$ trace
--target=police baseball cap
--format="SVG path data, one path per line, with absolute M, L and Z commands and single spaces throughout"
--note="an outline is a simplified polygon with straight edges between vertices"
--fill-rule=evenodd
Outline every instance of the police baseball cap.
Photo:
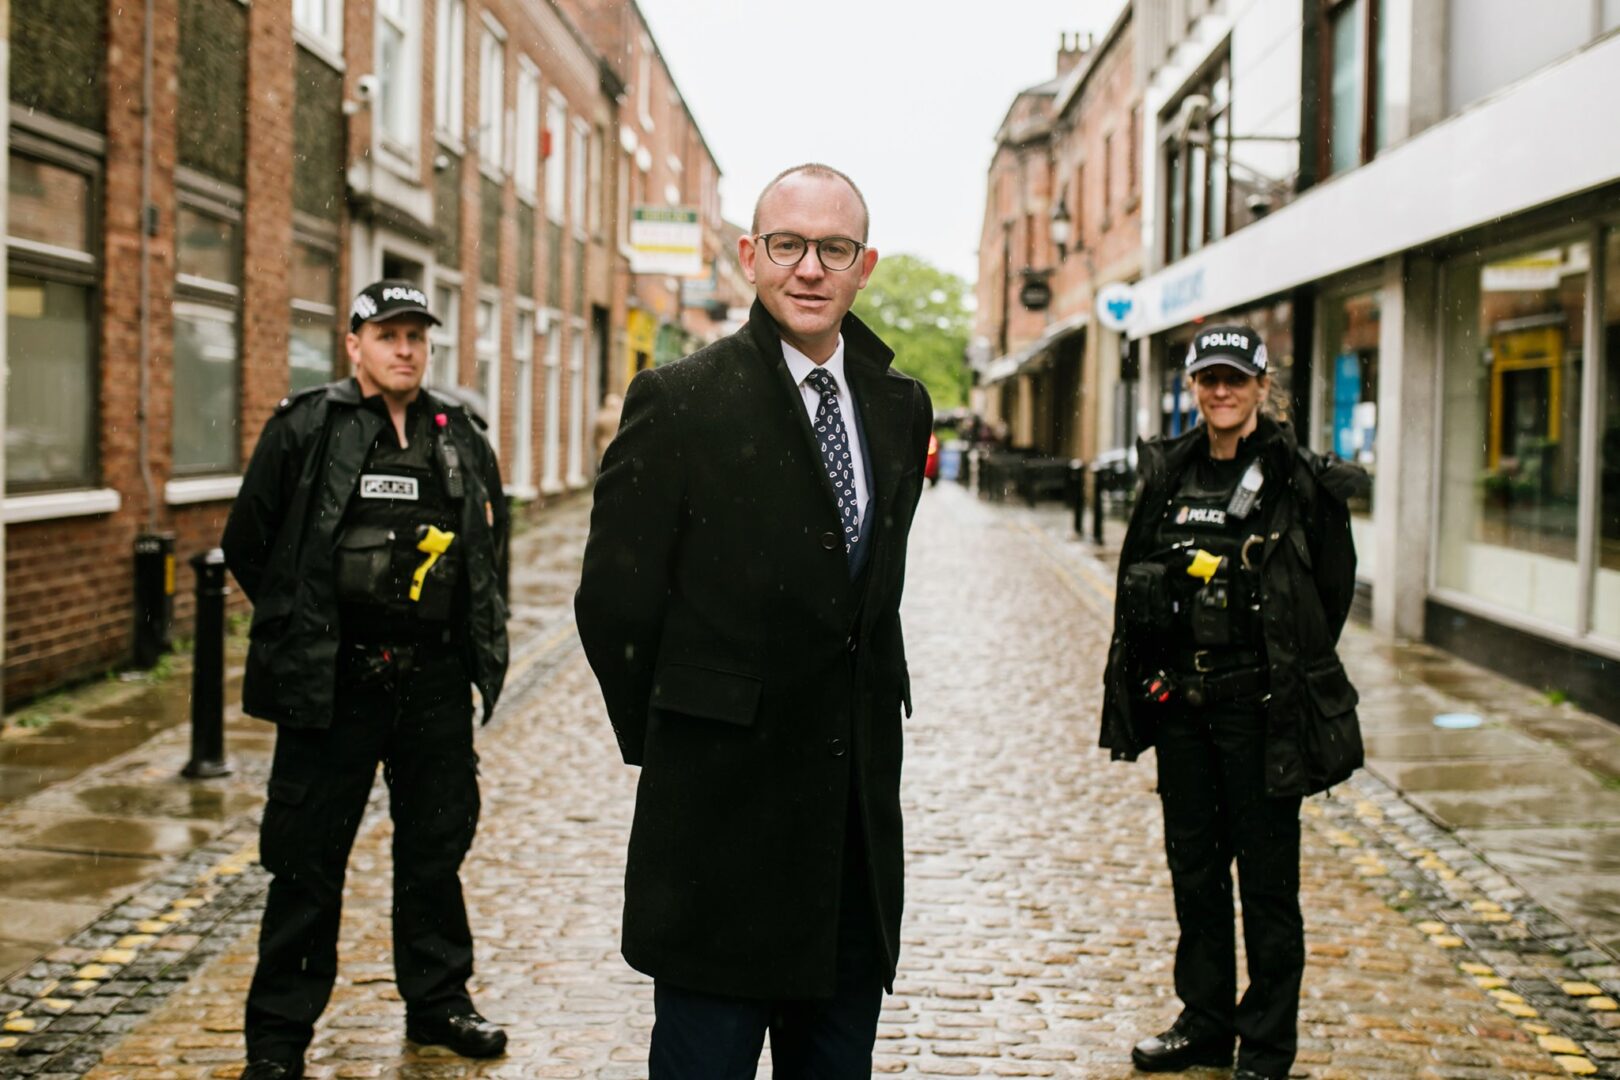
M 1239 325 L 1220 325 L 1202 329 L 1194 336 L 1185 361 L 1185 372 L 1190 375 L 1210 367 L 1223 365 L 1235 368 L 1251 376 L 1260 376 L 1268 373 L 1268 357 L 1264 343 L 1257 332 L 1248 327 Z
M 408 314 L 420 315 L 436 326 L 442 323 L 429 309 L 427 296 L 420 287 L 409 281 L 400 279 L 384 279 L 368 286 L 357 295 L 351 308 L 350 321 L 350 333 L 357 333 L 362 324 L 373 321 L 381 321 Z

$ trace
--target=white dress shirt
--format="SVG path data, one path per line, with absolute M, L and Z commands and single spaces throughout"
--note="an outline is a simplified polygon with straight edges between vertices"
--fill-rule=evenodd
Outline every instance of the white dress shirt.
M 847 434 L 856 493 L 859 525 L 863 530 L 869 501 L 864 464 L 864 456 L 851 388 L 845 374 L 845 347 L 841 334 L 833 354 L 824 364 L 819 365 L 784 340 L 782 346 L 785 362 L 800 392 L 803 403 L 813 428 L 821 400 L 820 393 L 806 383 L 807 376 L 819 366 L 833 377 L 837 385 L 837 401 Z

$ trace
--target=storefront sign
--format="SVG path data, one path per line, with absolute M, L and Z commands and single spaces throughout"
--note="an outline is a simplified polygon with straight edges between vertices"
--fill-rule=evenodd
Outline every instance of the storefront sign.
M 1200 267 L 1185 276 L 1167 282 L 1161 287 L 1160 301 L 1160 316 L 1168 318 L 1177 315 L 1181 309 L 1190 307 L 1200 301 L 1204 294 L 1204 268 Z
M 1120 282 L 1108 284 L 1098 292 L 1096 302 L 1098 321 L 1104 328 L 1115 331 L 1124 331 L 1129 324 L 1136 307 L 1135 289 L 1130 285 Z
M 1031 276 L 1027 278 L 1019 293 L 1020 302 L 1026 309 L 1034 311 L 1044 310 L 1052 302 L 1052 289 L 1045 275 Z
M 630 226 L 631 268 L 633 273 L 689 277 L 702 275 L 702 231 L 698 210 L 688 207 L 662 207 L 642 206 L 633 208 Z

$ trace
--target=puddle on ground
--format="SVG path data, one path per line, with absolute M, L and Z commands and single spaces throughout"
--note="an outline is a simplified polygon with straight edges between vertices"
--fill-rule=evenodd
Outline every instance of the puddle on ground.
M 1381 760 L 1377 771 L 1403 792 L 1475 792 L 1490 796 L 1508 789 L 1544 788 L 1550 791 L 1565 791 L 1571 794 L 1602 790 L 1601 784 L 1584 771 L 1572 768 L 1562 755 L 1549 755 L 1528 760 L 1409 762 Z M 1620 793 L 1615 793 L 1616 802 L 1620 804 Z
M 36 808 L 56 811 L 66 807 L 96 815 L 193 819 L 220 821 L 252 809 L 263 801 L 259 796 L 241 791 L 229 791 L 201 783 L 177 780 L 171 783 L 147 785 L 125 784 L 108 784 L 50 793 Z
M 1611 823 L 1620 819 L 1620 793 L 1603 789 L 1595 784 L 1588 788 L 1489 790 L 1476 793 L 1460 793 L 1448 791 L 1410 792 L 1406 798 L 1450 829 Z
M 1504 729 L 1474 728 L 1457 730 L 1399 731 L 1380 730 L 1364 731 L 1367 756 L 1371 758 L 1397 760 L 1507 758 L 1527 759 L 1550 754 L 1549 750 L 1534 741 Z
M 0 907 L 9 898 L 67 902 L 105 907 L 159 870 L 163 864 L 151 860 L 110 856 L 36 852 L 8 848 L 0 862 Z
M 93 816 L 79 817 L 24 811 L 10 815 L 5 824 L 11 843 L 20 848 L 60 850 L 90 854 L 113 854 L 151 858 L 182 855 L 210 839 L 216 830 L 206 825 L 182 822 Z

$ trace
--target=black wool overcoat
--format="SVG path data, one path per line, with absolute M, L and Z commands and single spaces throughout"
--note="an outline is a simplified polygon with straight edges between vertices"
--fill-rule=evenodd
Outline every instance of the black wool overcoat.
M 901 812 L 902 709 L 909 715 L 909 681 L 899 612 L 909 531 L 920 494 L 933 409 L 922 384 L 890 368 L 893 353 L 854 316 L 845 316 L 846 375 L 857 407 L 873 484 L 865 523 L 872 547 L 862 573 L 852 581 L 834 496 L 771 315 L 756 301 L 746 328 L 682 360 L 638 375 L 625 396 L 622 424 L 600 471 L 576 609 L 580 637 L 600 685 L 622 757 L 641 771 L 627 865 L 622 952 L 633 968 L 697 992 L 760 998 L 805 998 L 833 994 L 842 853 L 851 794 L 858 796 L 874 905 L 892 983 L 903 897 Z

